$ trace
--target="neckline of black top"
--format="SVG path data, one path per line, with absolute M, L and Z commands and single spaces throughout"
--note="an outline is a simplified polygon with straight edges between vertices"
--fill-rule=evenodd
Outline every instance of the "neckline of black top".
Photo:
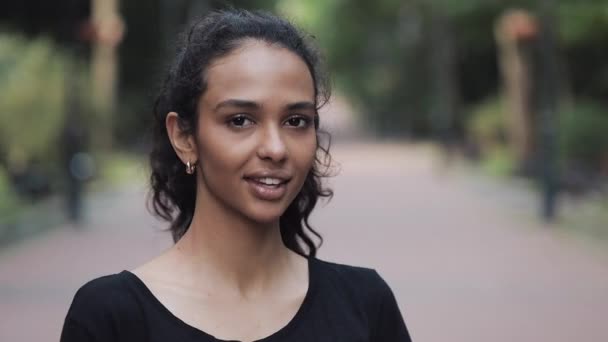
M 316 292 L 316 275 L 314 271 L 314 257 L 308 257 L 308 278 L 309 282 L 307 291 L 303 301 L 293 317 L 287 324 L 272 334 L 253 342 L 271 342 L 276 341 L 290 332 L 303 320 L 311 305 L 314 296 Z M 235 340 L 225 340 L 219 339 L 208 333 L 185 322 L 175 315 L 163 304 L 158 299 L 138 276 L 127 270 L 123 270 L 121 273 L 128 278 L 145 297 L 163 314 L 170 320 L 185 328 L 195 335 L 202 336 L 213 341 L 222 342 L 240 342 Z

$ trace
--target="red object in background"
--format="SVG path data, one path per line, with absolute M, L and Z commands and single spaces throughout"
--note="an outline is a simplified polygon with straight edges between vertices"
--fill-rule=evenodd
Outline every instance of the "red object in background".
M 513 13 L 506 18 L 505 27 L 507 34 L 513 39 L 518 41 L 535 39 L 538 35 L 539 31 L 539 26 L 536 18 L 526 12 L 522 11 L 518 11 Z
M 118 17 L 112 17 L 102 21 L 95 22 L 91 19 L 86 20 L 79 26 L 78 33 L 78 37 L 81 41 L 90 42 L 97 42 L 104 45 L 115 46 L 121 42 L 124 36 L 125 30 L 124 22 Z

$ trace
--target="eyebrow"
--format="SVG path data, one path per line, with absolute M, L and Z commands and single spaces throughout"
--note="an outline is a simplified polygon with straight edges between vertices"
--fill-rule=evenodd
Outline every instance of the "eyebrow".
M 215 112 L 223 107 L 236 107 L 240 108 L 256 110 L 261 108 L 261 106 L 257 103 L 253 101 L 236 99 L 230 99 L 223 101 L 216 105 L 215 108 Z
M 238 99 L 230 99 L 223 101 L 216 105 L 214 110 L 216 111 L 224 107 L 234 107 L 252 110 L 259 110 L 262 106 L 254 101 Z M 297 110 L 309 110 L 316 111 L 316 107 L 314 103 L 306 101 L 302 101 L 289 104 L 285 107 L 290 111 Z
M 287 105 L 287 109 L 291 111 L 296 110 L 309 110 L 316 111 L 316 107 L 314 103 L 306 101 L 301 101 L 303 102 L 298 102 Z

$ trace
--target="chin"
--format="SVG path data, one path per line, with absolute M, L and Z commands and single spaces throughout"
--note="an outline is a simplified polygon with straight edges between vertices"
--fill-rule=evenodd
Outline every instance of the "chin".
M 247 217 L 251 220 L 257 223 L 264 224 L 271 224 L 279 222 L 280 218 L 284 213 L 286 209 L 281 203 L 277 203 L 272 205 L 259 205 L 252 208 L 243 213 Z

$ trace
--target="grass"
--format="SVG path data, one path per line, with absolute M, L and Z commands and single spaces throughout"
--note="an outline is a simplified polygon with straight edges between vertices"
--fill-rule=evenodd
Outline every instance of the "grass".
M 608 243 L 608 196 L 605 195 L 592 197 L 588 196 L 575 198 L 571 196 L 562 196 L 560 217 L 559 227 L 567 231 L 575 232 L 583 234 L 594 240 L 599 240 Z
M 608 244 L 608 194 L 587 194 L 576 196 L 565 193 L 560 193 L 558 200 L 556 228 L 590 239 L 598 241 L 602 244 Z M 486 154 L 479 164 L 479 168 L 481 172 L 498 182 L 500 180 L 504 186 L 510 186 L 516 184 L 513 173 L 516 164 L 506 148 L 497 148 Z M 528 179 L 526 188 L 529 188 L 529 194 L 539 193 L 538 187 L 533 179 Z
M 481 163 L 481 167 L 484 172 L 485 173 L 491 176 L 503 178 L 508 177 L 512 175 L 515 168 L 515 163 L 510 153 L 506 147 L 497 147 L 487 152 L 489 153 L 482 159 Z
M 23 205 L 14 192 L 9 183 L 8 176 L 3 168 L 0 168 L 0 227 L 4 227 L 13 224 L 23 207 Z
M 14 192 L 4 169 L 0 167 L 0 245 L 21 240 L 27 237 L 60 225 L 65 222 L 64 205 L 64 200 L 61 192 L 56 193 L 48 198 L 31 203 L 22 199 Z M 100 192 L 110 189 L 119 189 L 132 184 L 144 184 L 147 173 L 144 158 L 134 154 L 124 153 L 108 153 L 95 157 L 97 169 L 93 180 L 85 186 L 86 196 L 94 196 L 95 192 Z
M 0 246 L 6 243 L 21 239 L 23 237 L 45 229 L 50 226 L 56 225 L 61 222 L 59 211 L 61 203 L 56 196 L 42 202 L 31 203 L 20 198 L 13 190 L 3 169 L 0 169 Z

